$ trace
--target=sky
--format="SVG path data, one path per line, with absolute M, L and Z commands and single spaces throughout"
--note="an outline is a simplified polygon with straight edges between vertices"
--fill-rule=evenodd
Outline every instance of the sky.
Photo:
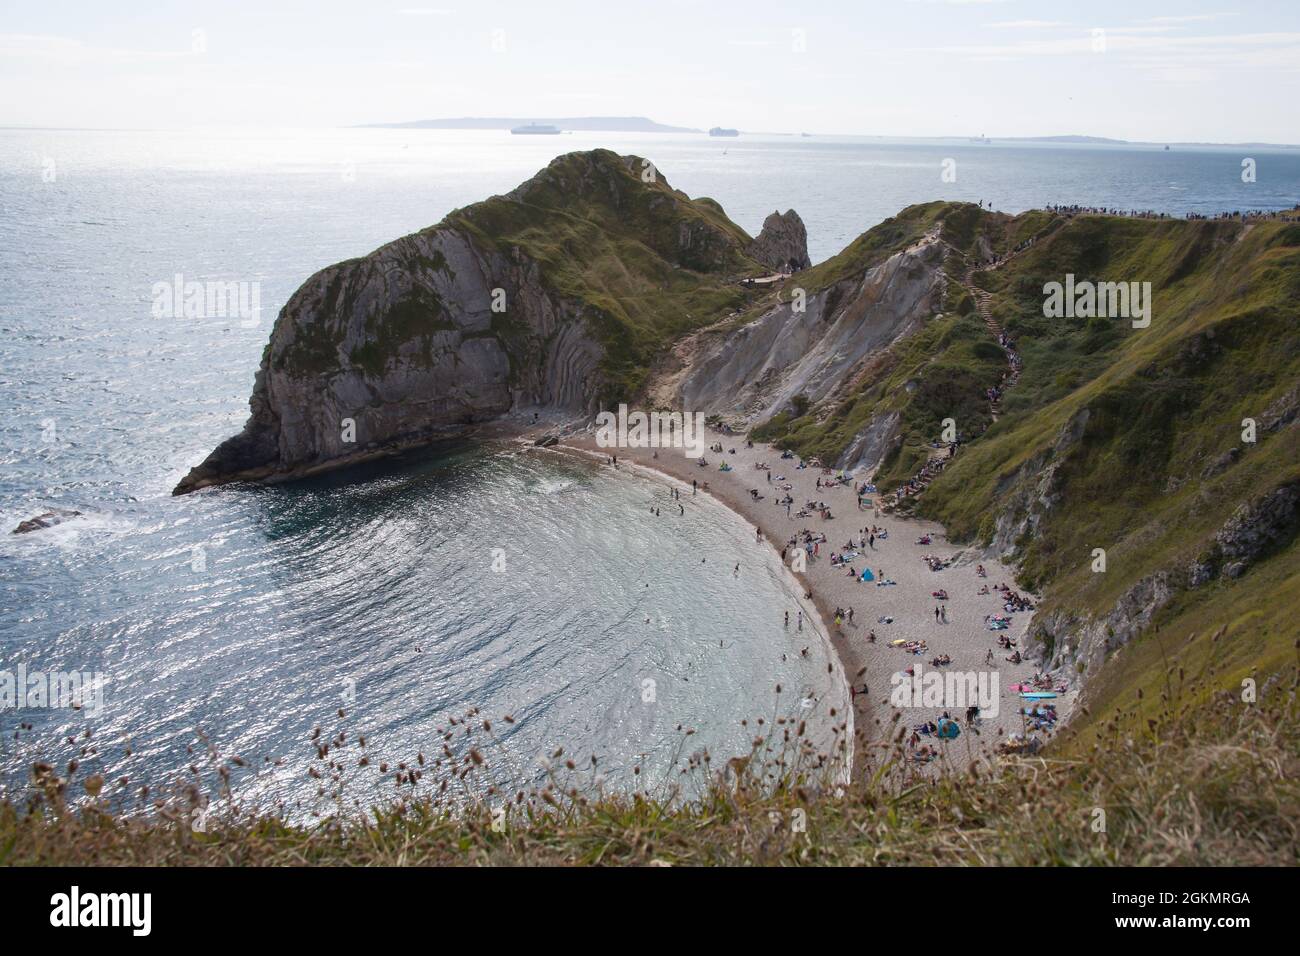
M 755 131 L 901 136 L 1031 136 L 1077 134 L 1135 140 L 1300 143 L 1300 1 L 1284 0 L 1145 2 L 1141 0 L 854 0 L 850 2 L 493 0 L 254 2 L 0 0 L 0 126 L 127 128 L 242 127 L 327 127 L 448 117 L 640 115 L 663 123 L 703 128 L 720 125 Z

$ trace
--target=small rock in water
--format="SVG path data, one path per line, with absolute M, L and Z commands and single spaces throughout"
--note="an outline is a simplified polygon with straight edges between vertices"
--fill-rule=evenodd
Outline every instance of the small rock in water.
M 80 511 L 61 509 L 54 509 L 22 522 L 13 530 L 12 534 L 22 534 L 51 527 L 67 520 L 82 515 Z

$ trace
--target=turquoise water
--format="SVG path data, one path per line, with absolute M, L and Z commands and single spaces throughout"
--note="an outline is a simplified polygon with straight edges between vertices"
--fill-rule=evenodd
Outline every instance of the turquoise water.
M 0 131 L 0 521 L 8 528 L 53 506 L 85 512 L 75 523 L 29 536 L 0 535 L 0 669 L 103 671 L 109 679 L 103 715 L 61 710 L 0 713 L 0 780 L 15 787 L 35 758 L 70 759 L 84 746 L 64 740 L 91 726 L 99 753 L 86 758 L 109 775 L 161 782 L 187 766 L 197 730 L 252 764 L 234 775 L 240 796 L 312 805 L 317 788 L 306 776 L 313 727 L 367 734 L 377 763 L 432 749 L 438 725 L 471 707 L 517 723 L 495 725 L 514 777 L 533 777 L 536 755 L 557 746 L 599 757 L 611 786 L 627 786 L 635 763 L 660 780 L 696 749 L 727 757 L 748 747 L 740 719 L 773 713 L 773 685 L 784 684 L 790 705 L 824 681 L 825 658 L 802 659 L 778 622 L 792 603 L 773 560 L 729 514 L 695 501 L 681 520 L 658 488 L 663 518 L 648 511 L 656 486 L 574 462 L 500 446 L 458 447 L 278 489 L 228 489 L 174 500 L 168 493 L 185 471 L 243 423 L 254 372 L 278 307 L 312 271 L 437 221 L 451 209 L 511 188 L 559 152 L 602 145 L 651 157 L 676 187 L 715 198 L 751 233 L 774 207 L 799 209 L 818 261 L 906 204 L 940 197 L 982 199 L 1010 212 L 1051 201 L 1199 212 L 1292 205 L 1300 200 L 1300 157 L 1257 151 L 1259 182 L 1241 184 L 1239 151 L 1043 147 L 747 137 L 721 144 L 706 137 L 587 135 L 535 138 L 493 133 L 344 130 L 213 133 Z M 261 322 L 153 318 L 152 287 L 180 273 L 188 279 L 260 283 Z M 957 159 L 957 183 L 940 181 L 942 159 Z M 357 773 L 361 789 L 378 785 L 376 767 Z M 505 571 L 492 571 L 493 548 L 503 549 Z M 655 702 L 644 701 L 645 679 L 655 680 Z M 13 740 L 18 721 L 35 724 Z

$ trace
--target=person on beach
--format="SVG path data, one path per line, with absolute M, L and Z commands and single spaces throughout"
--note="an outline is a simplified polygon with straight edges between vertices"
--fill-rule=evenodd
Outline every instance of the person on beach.
M 797 632 L 802 632 L 802 621 L 803 619 L 802 610 L 799 610 L 797 620 Z
M 940 618 L 940 611 L 938 606 L 936 606 L 934 612 L 936 623 L 938 623 Z
M 679 508 L 680 516 L 684 516 L 684 507 L 679 504 Z
M 851 625 L 853 622 L 854 614 L 854 610 L 851 606 L 848 609 L 848 621 Z
M 789 618 L 788 609 L 784 613 L 784 622 L 783 627 L 788 629 L 789 622 Z M 992 653 L 990 650 L 990 655 Z
M 692 482 L 692 494 L 695 495 L 697 491 L 697 480 L 693 479 Z

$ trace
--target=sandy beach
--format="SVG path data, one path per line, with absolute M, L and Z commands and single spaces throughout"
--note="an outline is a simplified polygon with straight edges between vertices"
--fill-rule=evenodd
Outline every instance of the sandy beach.
M 664 515 L 679 516 L 672 494 L 675 487 L 684 500 L 694 493 L 711 495 L 756 528 L 789 568 L 793 563 L 792 540 L 804 541 L 804 532 L 826 537 L 796 576 L 808 591 L 846 679 L 853 688 L 853 724 L 858 750 L 890 747 L 901 721 L 911 754 L 934 748 L 937 758 L 913 760 L 919 770 L 962 769 L 972 761 L 992 756 L 997 745 L 1024 728 L 1020 711 L 1025 702 L 1011 687 L 1028 681 L 1037 672 L 1033 662 L 1009 662 L 1012 650 L 999 646 L 999 635 L 1009 638 L 1026 658 L 1030 611 L 1007 613 L 998 585 L 1005 583 L 1016 591 L 1012 569 L 949 543 L 938 523 L 876 513 L 879 494 L 866 494 L 861 510 L 854 489 L 870 477 L 851 474 L 849 483 L 831 483 L 825 470 L 780 457 L 780 451 L 758 443 L 749 448 L 744 437 L 709 431 L 704 443 L 724 449 L 705 452 L 705 466 L 679 448 L 600 448 L 590 432 L 565 437 L 555 450 L 594 456 L 610 467 L 651 469 L 664 481 Z M 892 676 L 918 666 L 925 672 L 983 674 L 996 695 L 996 714 L 967 721 L 965 711 L 943 706 L 894 706 Z M 817 637 L 807 620 L 799 632 L 799 608 L 792 605 L 784 635 L 795 654 Z M 951 741 L 911 732 L 929 721 L 937 722 L 946 710 L 960 723 L 961 736 Z M 1073 686 L 1052 701 L 1063 721 L 1076 694 Z M 1008 629 L 990 631 L 985 621 L 991 614 L 1010 617 Z M 800 517 L 806 502 L 824 502 L 832 517 L 812 511 Z M 831 555 L 848 551 L 854 555 L 842 564 L 832 564 Z M 745 555 L 718 556 L 718 560 L 740 561 L 743 581 Z M 940 571 L 931 570 L 927 556 L 948 564 Z M 860 581 L 862 569 L 869 568 L 877 580 Z M 935 668 L 930 662 L 943 655 L 949 661 Z M 780 498 L 794 498 L 788 513 Z M 910 649 L 893 642 L 921 642 Z M 931 594 L 946 590 L 946 600 Z M 875 544 L 867 542 L 875 526 Z M 987 576 L 976 574 L 981 562 Z

